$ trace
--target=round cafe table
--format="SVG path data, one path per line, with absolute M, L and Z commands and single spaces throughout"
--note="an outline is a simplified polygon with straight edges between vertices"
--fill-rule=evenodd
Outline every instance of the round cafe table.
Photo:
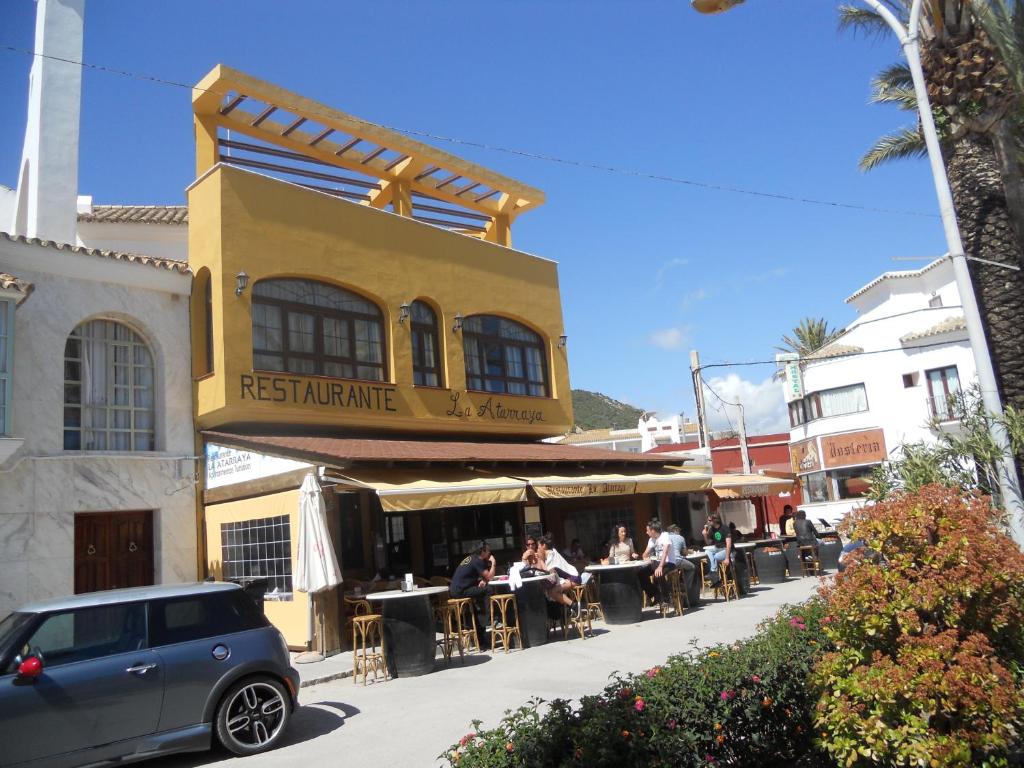
M 641 622 L 642 609 L 642 592 L 639 579 L 639 569 L 648 567 L 649 562 L 645 560 L 635 560 L 624 564 L 612 565 L 590 565 L 585 569 L 600 580 L 600 596 L 606 624 L 628 624 Z
M 380 612 L 383 619 L 385 648 L 389 670 L 392 676 L 417 676 L 432 672 L 436 653 L 435 624 L 430 598 L 435 595 L 449 592 L 447 586 L 417 588 L 411 591 L 391 590 L 366 594 L 364 598 L 372 603 L 380 603 Z
M 548 638 L 547 625 L 547 601 L 544 593 L 548 580 L 547 576 L 535 576 L 522 579 L 522 585 L 514 592 L 519 613 L 520 631 L 524 647 L 528 648 L 545 644 Z M 490 590 L 496 592 L 510 590 L 508 579 L 493 579 L 487 584 Z

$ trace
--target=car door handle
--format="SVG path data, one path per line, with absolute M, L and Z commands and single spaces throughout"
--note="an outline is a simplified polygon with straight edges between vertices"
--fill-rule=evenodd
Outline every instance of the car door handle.
M 143 664 L 130 667 L 125 670 L 128 673 L 140 676 L 144 676 L 149 672 L 158 666 L 154 662 L 149 664 Z

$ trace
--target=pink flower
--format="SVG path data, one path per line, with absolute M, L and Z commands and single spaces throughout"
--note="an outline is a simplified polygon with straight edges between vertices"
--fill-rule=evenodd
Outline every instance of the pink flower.
M 674 730 L 677 726 L 677 721 L 674 719 L 669 719 L 666 724 L 666 727 L 670 730 Z
M 660 671 L 660 667 L 655 667 L 647 670 L 646 675 L 648 678 L 654 678 Z
M 729 690 L 723 690 L 720 695 L 723 701 L 727 701 L 735 698 L 735 691 Z
M 789 622 L 791 626 L 801 630 L 806 629 L 804 621 L 801 617 L 797 616 L 791 618 Z
M 705 755 L 705 757 L 706 761 L 710 763 L 716 763 L 715 758 L 709 753 Z
M 465 746 L 473 738 L 474 734 L 470 733 L 460 738 L 459 742 L 460 746 Z
M 645 707 L 645 702 L 641 697 L 637 697 L 634 706 L 637 712 L 641 712 Z
M 761 678 L 757 675 L 756 674 L 751 677 L 752 682 L 756 683 L 760 683 L 761 682 Z

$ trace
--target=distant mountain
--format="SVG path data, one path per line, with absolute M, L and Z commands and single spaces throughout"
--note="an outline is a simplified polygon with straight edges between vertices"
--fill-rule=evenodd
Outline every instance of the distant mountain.
M 627 429 L 636 428 L 643 410 L 634 406 L 620 402 L 600 393 L 574 389 L 572 393 L 572 399 L 576 426 L 584 430 L 604 428 Z

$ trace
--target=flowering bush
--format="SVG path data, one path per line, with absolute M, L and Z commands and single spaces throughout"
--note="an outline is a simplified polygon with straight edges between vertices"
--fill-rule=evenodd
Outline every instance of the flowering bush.
M 541 768 L 560 766 L 727 766 L 820 765 L 823 756 L 814 745 L 813 718 L 814 694 L 806 684 L 815 661 L 824 649 L 823 602 L 814 600 L 798 608 L 789 608 L 762 625 L 760 633 L 747 641 L 673 656 L 665 664 L 635 675 L 615 677 L 600 695 L 584 697 L 576 707 L 561 699 L 548 703 L 537 701 L 508 714 L 495 729 L 482 730 L 476 721 L 473 730 L 440 757 L 460 768 L 522 766 Z
M 848 568 L 823 595 L 828 602 L 831 619 L 823 629 L 833 649 L 820 660 L 812 682 L 820 694 L 816 719 L 823 745 L 842 765 L 1006 766 L 1011 752 L 1019 746 L 1024 720 L 1024 555 L 996 524 L 987 500 L 944 485 L 932 485 L 853 512 L 847 523 L 850 537 L 863 540 L 873 556 Z

